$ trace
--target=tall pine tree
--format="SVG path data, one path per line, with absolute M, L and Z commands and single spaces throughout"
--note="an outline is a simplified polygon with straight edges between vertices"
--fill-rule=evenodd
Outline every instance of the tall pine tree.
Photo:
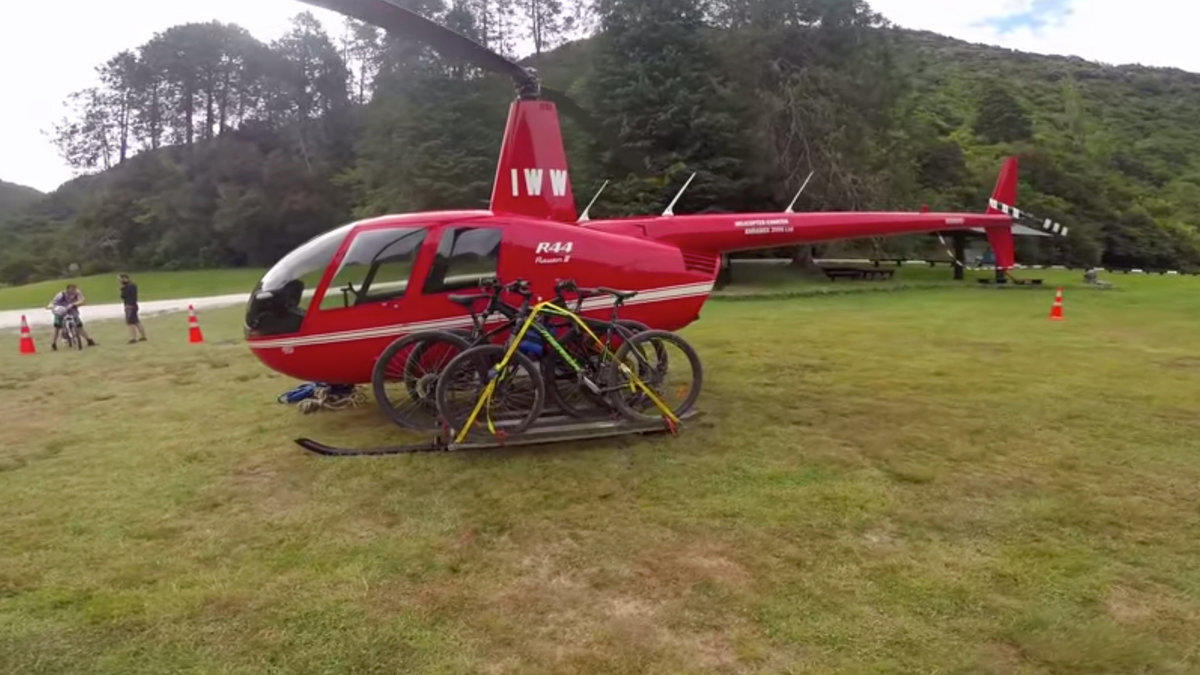
M 721 67 L 706 43 L 704 17 L 699 4 L 691 0 L 600 0 L 596 8 L 601 23 L 594 69 L 586 85 L 592 108 L 608 131 L 608 137 L 624 148 L 621 154 L 641 160 L 632 173 L 612 156 L 606 169 L 615 180 L 611 193 L 600 206 L 601 211 L 647 213 L 663 208 L 691 171 L 699 175 L 680 207 L 684 210 L 729 209 L 740 207 L 748 182 L 744 168 L 745 148 L 741 110 L 726 87 Z

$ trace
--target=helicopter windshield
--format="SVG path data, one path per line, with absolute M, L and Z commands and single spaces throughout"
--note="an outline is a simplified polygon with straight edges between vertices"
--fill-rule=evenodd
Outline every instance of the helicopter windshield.
M 323 311 L 397 299 L 405 294 L 416 257 L 426 234 L 426 228 L 391 228 L 361 232 L 356 235 L 324 295 L 321 305 Z
M 311 239 L 287 255 L 268 271 L 253 292 L 247 309 L 246 326 L 248 335 L 276 335 L 298 332 L 314 292 L 330 262 L 347 235 L 356 224 L 351 223 Z

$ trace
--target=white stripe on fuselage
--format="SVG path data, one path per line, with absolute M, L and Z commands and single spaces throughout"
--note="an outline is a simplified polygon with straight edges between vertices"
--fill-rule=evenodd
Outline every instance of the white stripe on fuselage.
M 425 330 L 450 330 L 470 327 L 472 322 L 469 316 L 465 316 L 420 322 L 397 324 L 358 330 L 324 333 L 315 335 L 273 339 L 249 340 L 250 349 L 267 349 L 319 345 L 397 336 Z M 624 306 L 646 304 L 710 294 L 714 286 L 712 282 L 660 288 L 639 291 L 637 296 L 626 301 Z M 583 310 L 588 311 L 613 306 L 615 300 L 611 295 L 584 300 Z

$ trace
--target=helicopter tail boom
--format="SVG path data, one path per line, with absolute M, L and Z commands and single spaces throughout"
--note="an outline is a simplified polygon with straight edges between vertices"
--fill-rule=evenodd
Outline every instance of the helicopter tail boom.
M 611 221 L 611 229 L 606 223 L 594 222 L 588 226 L 632 234 L 634 229 L 642 236 L 676 246 L 684 250 L 719 254 L 811 244 L 837 240 L 961 230 L 1011 231 L 1012 219 L 1004 214 L 871 212 L 818 212 L 808 213 L 708 214 L 688 216 L 661 217 L 635 224 L 629 221 Z
M 967 230 L 985 233 L 993 249 L 998 270 L 1009 270 L 1015 266 L 1014 254 L 1013 225 L 1018 221 L 1033 217 L 1009 205 L 1017 199 L 1018 163 L 1016 157 L 1005 160 L 987 210 L 982 213 L 880 212 L 818 212 L 796 213 L 790 208 L 783 212 L 744 214 L 708 214 L 681 216 L 668 215 L 647 220 L 636 219 L 590 223 L 586 226 L 649 238 L 677 246 L 686 251 L 720 254 L 819 243 L 834 240 Z M 1047 220 L 1044 229 L 1065 237 L 1068 229 Z

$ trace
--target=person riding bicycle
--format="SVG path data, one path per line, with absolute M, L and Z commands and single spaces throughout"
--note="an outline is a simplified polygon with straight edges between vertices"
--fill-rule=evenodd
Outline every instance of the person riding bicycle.
M 62 332 L 64 318 L 69 315 L 74 319 L 79 335 L 86 339 L 89 346 L 98 346 L 86 331 L 80 316 L 78 308 L 86 303 L 84 296 L 75 284 L 68 284 L 65 290 L 56 294 L 47 307 L 54 313 L 54 334 L 51 344 L 52 350 L 57 350 L 57 344 Z

